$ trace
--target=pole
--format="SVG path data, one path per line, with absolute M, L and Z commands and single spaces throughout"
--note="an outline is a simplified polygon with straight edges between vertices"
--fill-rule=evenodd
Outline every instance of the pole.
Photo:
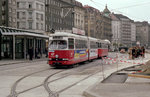
M 2 40 L 2 36 L 0 32 L 0 61 L 2 58 L 1 54 L 1 50 Z
M 102 56 L 102 66 L 101 67 L 102 71 L 103 81 L 105 79 L 104 72 L 104 58 Z

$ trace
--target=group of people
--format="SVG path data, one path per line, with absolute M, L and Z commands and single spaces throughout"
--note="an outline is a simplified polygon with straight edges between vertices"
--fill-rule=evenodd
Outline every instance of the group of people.
M 145 55 L 145 50 L 144 46 L 140 47 L 138 46 L 133 47 L 129 48 L 128 52 L 129 54 L 129 59 L 134 59 L 139 57 L 143 57 L 144 59 Z
M 41 49 L 35 48 L 35 59 L 38 59 L 43 56 L 42 55 Z M 30 47 L 28 51 L 29 59 L 30 60 L 32 60 L 34 55 L 33 47 Z M 45 48 L 46 59 L 48 56 L 48 50 L 49 49 Z M 40 57 L 39 55 L 40 53 Z

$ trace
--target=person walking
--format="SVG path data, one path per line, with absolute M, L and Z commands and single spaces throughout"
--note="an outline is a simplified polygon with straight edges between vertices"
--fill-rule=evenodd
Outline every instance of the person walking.
M 35 57 L 37 60 L 38 56 L 38 48 L 36 46 L 35 51 Z
M 142 52 L 142 56 L 144 59 L 145 55 L 145 50 L 144 46 L 141 47 Z
M 28 51 L 29 56 L 29 60 L 32 60 L 33 58 L 33 48 L 31 46 Z
M 135 55 L 136 51 L 134 46 L 132 49 L 132 59 L 136 58 L 135 57 Z
M 46 58 L 48 57 L 48 48 L 47 47 L 45 48 Z

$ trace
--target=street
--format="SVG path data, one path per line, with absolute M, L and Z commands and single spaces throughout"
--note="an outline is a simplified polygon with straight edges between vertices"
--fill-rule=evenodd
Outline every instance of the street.
M 150 57 L 149 53 L 147 54 L 145 59 L 142 59 L 128 60 L 127 56 L 129 55 L 125 54 L 118 54 L 119 58 L 117 59 L 120 61 L 115 61 L 115 60 L 117 53 L 110 53 L 108 57 L 102 60 L 103 59 L 98 59 L 94 60 L 91 62 L 86 62 L 81 64 L 77 67 L 73 68 L 56 68 L 50 67 L 47 63 L 47 61 L 37 61 L 26 63 L 21 63 L 17 64 L 7 65 L 0 66 L 0 79 L 1 77 L 0 84 L 0 93 L 1 97 L 55 97 L 59 96 L 60 97 L 84 97 L 82 95 L 84 91 L 85 90 L 89 87 L 93 85 L 97 82 L 101 82 L 104 78 L 108 76 L 113 72 L 117 71 L 118 69 L 125 68 L 122 66 L 129 66 L 136 65 L 135 62 L 140 63 L 138 62 L 143 62 L 147 61 Z

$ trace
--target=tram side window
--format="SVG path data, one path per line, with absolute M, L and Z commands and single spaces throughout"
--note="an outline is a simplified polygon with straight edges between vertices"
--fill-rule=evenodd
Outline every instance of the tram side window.
M 76 49 L 87 49 L 87 41 L 85 40 L 76 39 L 76 44 L 75 42 L 76 46 L 75 44 Z
M 98 48 L 101 48 L 101 43 L 98 43 Z
M 93 41 L 91 41 L 90 44 L 90 48 L 95 49 L 98 47 L 97 43 Z
M 108 48 L 108 45 L 106 44 L 102 44 L 102 48 Z
M 69 49 L 74 49 L 74 39 L 70 38 L 69 37 L 68 42 Z

